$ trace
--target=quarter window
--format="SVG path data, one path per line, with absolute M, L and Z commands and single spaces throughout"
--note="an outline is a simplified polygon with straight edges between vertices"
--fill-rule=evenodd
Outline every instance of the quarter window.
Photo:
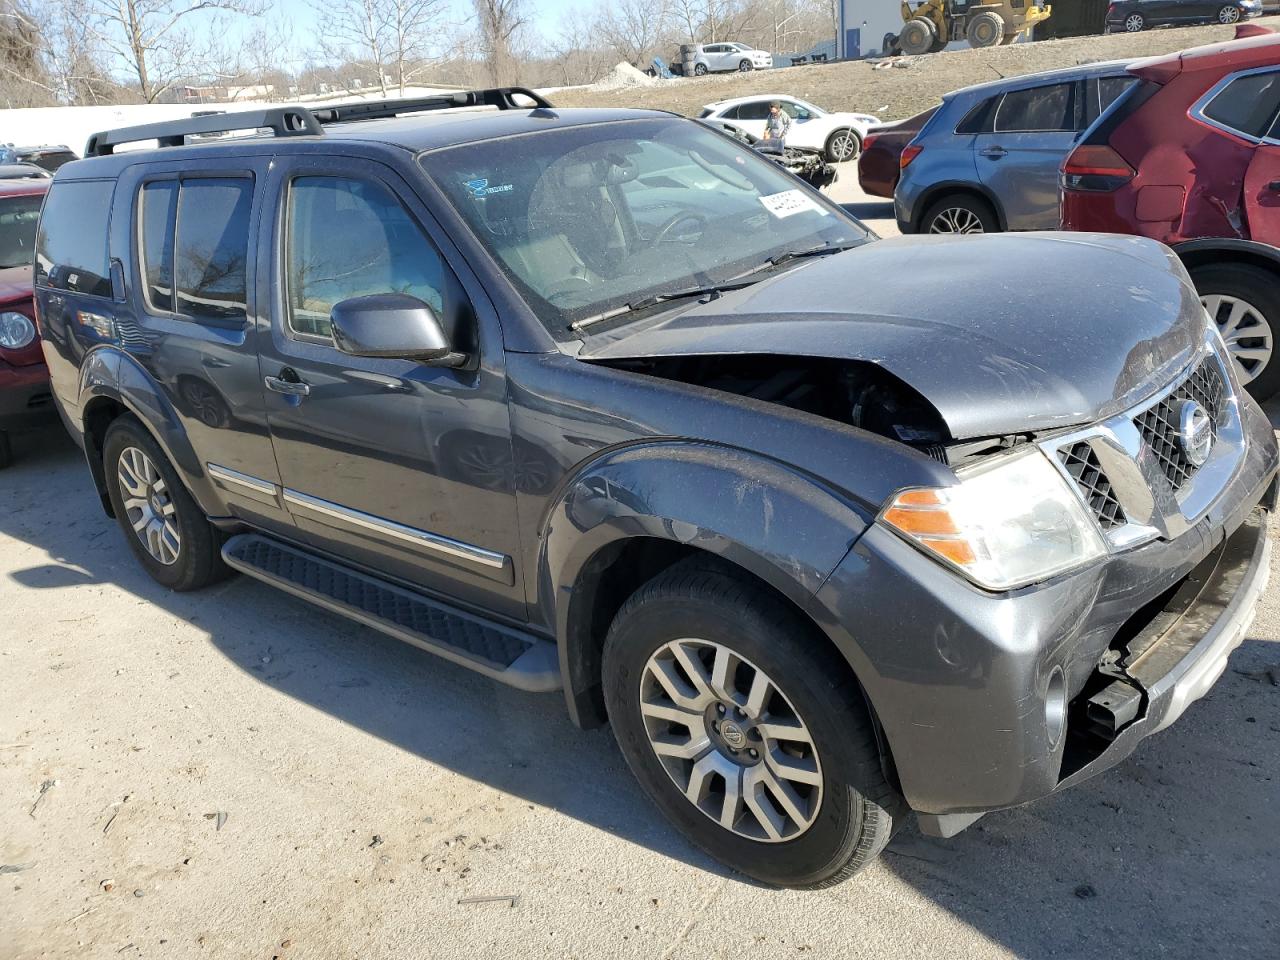
M 171 180 L 151 182 L 144 185 L 140 196 L 139 227 L 140 254 L 144 293 L 149 306 L 153 311 L 168 312 L 173 310 L 172 271 L 173 267 L 174 217 L 178 191 L 178 181 Z
M 114 183 L 110 181 L 63 181 L 53 183 L 46 198 L 37 233 L 34 277 L 37 285 L 105 297 L 111 294 L 108 264 L 108 226 Z
M 301 177 L 294 180 L 289 194 L 286 253 L 289 327 L 297 334 L 331 338 L 330 312 L 336 303 L 352 297 L 391 293 L 407 294 L 423 301 L 444 315 L 443 279 L 445 270 L 438 252 L 396 196 L 386 188 L 372 182 L 334 177 Z
M 1010 92 L 1005 95 L 996 111 L 994 127 L 995 132 L 1026 132 L 1069 131 L 1075 129 L 1073 102 L 1075 83 L 1063 83 Z
M 1258 139 L 1270 131 L 1280 107 L 1280 72 L 1265 72 L 1237 77 L 1226 85 L 1203 109 L 1204 116 L 1226 128 Z
M 1115 77 L 1103 77 L 1098 79 L 1097 86 L 1099 103 L 1098 108 L 1099 115 L 1103 112 L 1123 93 L 1133 84 L 1137 82 L 1137 78 L 1130 75 Z

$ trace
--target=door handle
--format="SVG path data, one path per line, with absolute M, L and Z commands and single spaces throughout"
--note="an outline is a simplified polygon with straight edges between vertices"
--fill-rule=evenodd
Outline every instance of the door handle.
M 1001 147 L 987 147 L 979 152 L 981 156 L 992 159 L 1000 159 L 1007 155 L 1008 151 Z
M 264 382 L 267 389 L 287 396 L 300 397 L 305 397 L 309 395 L 310 385 L 301 381 L 297 374 L 292 368 L 285 367 L 279 377 L 265 376 Z

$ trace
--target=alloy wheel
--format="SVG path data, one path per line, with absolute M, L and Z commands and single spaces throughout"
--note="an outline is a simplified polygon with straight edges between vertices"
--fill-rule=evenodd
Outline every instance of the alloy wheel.
M 1240 20 L 1240 11 L 1237 7 L 1231 6 L 1225 6 L 1219 10 L 1218 21 L 1223 24 L 1233 24 Z
M 856 148 L 853 136 L 848 133 L 842 133 L 835 136 L 832 141 L 832 151 L 839 162 L 846 162 L 852 159 L 856 152 Z
M 166 483 L 156 466 L 144 451 L 136 447 L 127 447 L 120 454 L 117 473 L 127 519 L 135 534 L 154 560 L 167 566 L 176 562 L 181 548 L 181 538 L 177 524 L 177 512 Z
M 753 70 L 753 65 L 750 61 L 744 60 L 740 62 L 739 69 L 740 72 L 749 72 Z
M 928 232 L 932 234 L 978 234 L 984 232 L 981 220 L 973 211 L 963 207 L 955 207 L 942 210 L 931 221 Z
M 807 831 L 815 821 L 822 802 L 822 774 L 817 749 L 809 729 L 777 684 L 762 670 L 721 643 L 687 637 L 664 644 L 647 661 L 640 680 L 639 705 L 651 749 L 678 789 L 706 816 L 737 835 L 761 842 L 790 841 Z
M 1201 297 L 1201 301 L 1210 318 L 1216 323 L 1226 345 L 1241 384 L 1246 384 L 1258 377 L 1271 360 L 1273 351 L 1273 340 L 1271 328 L 1261 311 L 1247 301 L 1240 298 L 1221 294 L 1212 294 Z
M 1124 25 L 1126 32 L 1138 32 L 1142 30 L 1144 25 L 1144 18 L 1138 14 L 1134 14 L 1125 19 Z

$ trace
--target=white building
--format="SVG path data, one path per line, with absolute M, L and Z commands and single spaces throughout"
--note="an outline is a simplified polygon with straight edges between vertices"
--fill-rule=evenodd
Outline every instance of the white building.
M 839 31 L 837 39 L 837 56 L 842 59 L 852 59 L 879 54 L 882 50 L 883 38 L 887 33 L 898 34 L 902 29 L 901 0 L 840 0 L 839 17 Z

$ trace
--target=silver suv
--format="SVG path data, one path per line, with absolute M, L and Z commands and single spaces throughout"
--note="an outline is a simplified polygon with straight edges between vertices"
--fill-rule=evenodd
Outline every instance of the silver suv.
M 902 233 L 975 233 L 1014 230 L 1056 229 L 1059 225 L 1059 167 L 1074 140 L 1135 78 L 1124 71 L 1129 61 L 1110 61 L 1025 76 L 966 88 L 944 96 L 942 105 L 902 154 L 902 175 L 895 191 L 895 216 Z

